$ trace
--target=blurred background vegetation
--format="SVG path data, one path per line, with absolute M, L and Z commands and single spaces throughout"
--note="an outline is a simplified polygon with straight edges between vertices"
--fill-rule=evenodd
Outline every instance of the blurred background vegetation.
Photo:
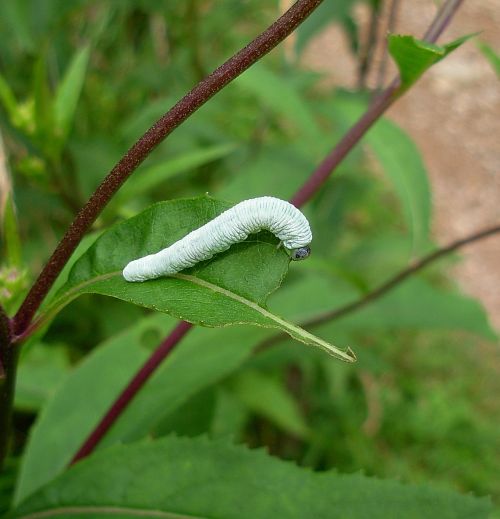
M 166 417 L 153 434 L 229 435 L 252 446 L 266 446 L 272 454 L 320 470 L 331 468 L 412 482 L 428 481 L 465 492 L 491 496 L 500 504 L 500 414 L 497 337 L 479 303 L 461 292 L 445 270 L 459 259 L 454 255 L 412 278 L 384 297 L 356 313 L 314 330 L 339 345 L 352 345 L 359 357 L 358 363 L 350 367 L 288 340 L 260 350 L 222 379 L 200 391 Z M 10 221 L 10 240 L 20 234 L 22 246 L 2 261 L 0 300 L 12 314 L 34 276 L 38 273 L 76 212 L 119 158 L 143 131 L 201 78 L 257 34 L 278 12 L 277 2 L 188 0 L 184 2 L 59 0 L 1 2 L 0 6 L 0 122 L 5 158 L 1 181 L 4 221 Z M 289 198 L 365 107 L 371 93 L 325 86 L 322 75 L 300 66 L 301 56 L 318 31 L 332 22 L 343 28 L 362 71 L 367 35 L 360 30 L 353 15 L 354 0 L 326 2 L 288 42 L 220 93 L 176 131 L 144 163 L 100 217 L 94 232 L 136 213 L 156 201 L 206 193 L 235 202 L 263 194 Z M 407 264 L 435 247 L 430 235 L 431 193 L 424 165 L 411 138 L 390 121 L 381 121 L 305 209 L 314 231 L 313 256 L 290 273 L 283 286 L 270 300 L 270 308 L 299 322 L 364 295 Z M 20 456 L 37 413 L 84 356 L 100 344 L 148 316 L 148 311 L 113 299 L 85 295 L 64 309 L 44 335 L 23 349 L 16 399 L 16 453 Z M 0 489 L 9 494 L 18 461 L 13 457 Z M 141 339 L 149 350 L 163 338 L 153 326 Z M 13 199 L 18 221 L 7 215 Z M 369 8 L 377 10 L 382 2 L 372 1 Z

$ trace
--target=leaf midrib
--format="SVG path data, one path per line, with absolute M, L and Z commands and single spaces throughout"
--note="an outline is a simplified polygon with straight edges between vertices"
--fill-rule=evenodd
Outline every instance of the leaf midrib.
M 354 354 L 350 348 L 344 351 L 301 328 L 270 312 L 256 303 L 231 291 L 197 277 L 185 274 L 178 273 L 171 276 L 194 284 L 215 292 L 246 306 L 261 314 L 265 318 L 277 324 L 279 328 L 286 330 L 292 337 L 306 344 L 311 344 L 316 346 L 333 356 L 347 362 L 355 362 L 356 358 Z M 76 285 L 65 294 L 50 307 L 47 312 L 39 317 L 35 324 L 38 328 L 55 314 L 77 297 L 78 293 L 87 286 L 97 282 L 109 279 L 122 274 L 121 270 L 101 275 Z

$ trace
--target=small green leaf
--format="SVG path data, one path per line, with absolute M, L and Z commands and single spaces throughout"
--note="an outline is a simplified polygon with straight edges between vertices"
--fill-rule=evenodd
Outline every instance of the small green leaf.
M 9 85 L 0 73 L 0 102 L 3 106 L 8 115 L 12 122 L 15 118 L 18 109 L 17 101 Z
M 15 210 L 11 192 L 9 193 L 6 200 L 2 217 L 2 236 L 6 253 L 7 264 L 12 267 L 20 267 L 22 262 L 21 247 L 21 243 Z
M 479 49 L 483 55 L 488 61 L 498 77 L 500 78 L 500 54 L 497 52 L 490 46 L 484 42 L 480 41 L 477 44 Z
M 47 73 L 47 63 L 42 55 L 36 62 L 34 66 L 34 84 L 33 88 L 34 96 L 34 110 L 36 129 L 38 136 L 42 142 L 49 140 L 53 134 L 53 102 L 49 89 Z
M 426 485 L 404 485 L 398 482 L 378 480 L 358 474 L 342 475 L 335 472 L 315 473 L 269 456 L 263 452 L 232 445 L 223 440 L 211 441 L 204 438 L 183 438 L 169 437 L 157 441 L 127 446 L 118 446 L 95 455 L 81 462 L 31 497 L 7 516 L 11 519 L 29 519 L 59 517 L 153 517 L 169 519 L 266 519 L 273 518 L 302 519 L 306 518 L 323 519 L 390 519 L 394 518 L 417 519 L 436 517 L 443 519 L 486 519 L 492 508 L 489 499 L 481 499 Z
M 255 371 L 245 371 L 233 379 L 231 386 L 234 394 L 252 411 L 267 418 L 281 428 L 294 436 L 301 438 L 307 438 L 310 433 L 309 429 L 299 409 L 298 405 L 291 395 L 286 390 L 281 382 L 274 377 Z
M 424 72 L 433 65 L 438 62 L 474 35 L 468 35 L 464 36 L 444 45 L 438 45 L 417 39 L 412 36 L 406 35 L 398 35 L 390 34 L 388 40 L 388 50 L 395 61 L 398 67 L 400 73 L 401 83 L 400 91 L 404 92 L 421 77 Z
M 351 350 L 343 351 L 272 313 L 265 306 L 268 295 L 279 287 L 288 270 L 289 256 L 283 249 L 277 250 L 278 239 L 266 231 L 251 237 L 244 242 L 233 245 L 228 251 L 175 275 L 141 283 L 129 283 L 123 279 L 122 270 L 129 261 L 158 251 L 175 242 L 222 212 L 229 205 L 207 197 L 158 203 L 136 216 L 112 228 L 102 235 L 88 251 L 76 262 L 59 294 L 41 317 L 42 322 L 49 319 L 73 299 L 84 293 L 96 293 L 118 298 L 142 306 L 154 309 L 193 323 L 211 327 L 245 324 L 281 329 L 295 339 L 309 345 L 316 346 L 332 355 L 349 362 L 356 360 Z
M 56 127 L 63 140 L 66 138 L 72 125 L 76 109 L 83 85 L 86 73 L 90 52 L 90 47 L 84 47 L 75 54 L 63 78 L 57 89 L 54 100 L 54 116 Z

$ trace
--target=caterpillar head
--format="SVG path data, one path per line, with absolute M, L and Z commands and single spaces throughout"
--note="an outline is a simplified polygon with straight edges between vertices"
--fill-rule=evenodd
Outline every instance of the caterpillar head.
M 299 261 L 305 259 L 310 256 L 311 250 L 309 246 L 304 246 L 306 247 L 301 247 L 296 249 L 292 249 L 291 252 L 291 259 L 294 261 Z

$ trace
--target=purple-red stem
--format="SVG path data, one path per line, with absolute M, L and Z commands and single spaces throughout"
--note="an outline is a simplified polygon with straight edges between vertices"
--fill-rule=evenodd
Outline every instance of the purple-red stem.
M 366 132 L 387 109 L 398 96 L 399 79 L 397 77 L 374 101 L 365 113 L 322 162 L 290 202 L 299 207 L 305 204 L 318 190 L 341 161 L 352 149 L 356 145 Z M 91 453 L 102 438 L 126 407 L 149 376 L 172 350 L 192 326 L 187 323 L 181 322 L 168 338 L 163 342 L 146 363 L 139 371 L 115 402 L 96 428 L 87 439 L 73 459 L 71 463 L 75 462 Z M 463 0 L 447 0 L 437 15 L 431 26 L 436 28 L 426 34 L 431 33 L 427 41 L 435 41 L 446 27 L 451 19 L 449 5 L 453 6 L 453 14 Z M 135 381 L 139 378 L 141 381 L 140 385 Z M 170 344 L 167 349 L 166 344 Z
M 75 218 L 32 287 L 14 318 L 14 333 L 19 336 L 26 330 L 45 297 L 82 238 L 110 200 L 130 175 L 167 136 L 213 96 L 234 79 L 271 50 L 295 29 L 323 0 L 299 0 L 266 30 L 197 85 L 148 130 L 128 151 L 110 172 Z
M 181 321 L 165 340 L 159 346 L 131 380 L 128 385 L 115 401 L 95 428 L 82 445 L 71 461 L 72 464 L 85 457 L 91 453 L 102 438 L 121 414 L 125 408 L 165 358 L 187 333 L 193 326 L 189 323 Z
M 402 93 L 399 88 L 400 82 L 397 76 L 384 91 L 378 96 L 374 100 L 362 117 L 355 123 L 330 153 L 320 164 L 293 197 L 291 201 L 295 206 L 300 207 L 310 200 L 326 181 L 335 169 L 371 127 L 390 106 L 399 98 Z M 453 17 L 463 0 L 447 0 L 440 9 L 423 38 L 423 39 L 432 43 L 436 42 Z
M 18 355 L 16 349 L 12 347 L 11 336 L 11 323 L 2 306 L 0 308 L 0 470 L 1 470 L 8 448 L 14 391 L 17 360 Z

